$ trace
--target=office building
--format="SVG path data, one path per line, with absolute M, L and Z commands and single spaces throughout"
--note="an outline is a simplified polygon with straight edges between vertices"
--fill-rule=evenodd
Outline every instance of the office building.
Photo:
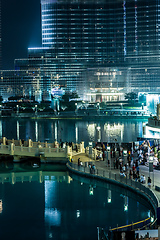
M 150 94 L 158 94 L 160 74 L 159 63 L 160 39 L 159 18 L 160 4 L 159 0 L 150 1 L 136 0 L 41 0 L 42 43 L 42 48 L 28 48 L 28 59 L 15 59 L 15 69 L 11 78 L 11 72 L 1 71 L 1 94 L 7 98 L 7 96 L 20 93 L 30 95 L 36 95 L 38 100 L 45 99 L 49 100 L 51 96 L 51 90 L 56 86 L 62 87 L 65 91 L 76 91 L 82 99 L 92 101 L 112 101 L 123 100 L 125 92 L 132 92 Z

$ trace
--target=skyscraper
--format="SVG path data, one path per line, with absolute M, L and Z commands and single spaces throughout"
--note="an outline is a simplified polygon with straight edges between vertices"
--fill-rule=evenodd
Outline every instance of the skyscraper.
M 23 91 L 23 94 L 36 95 L 44 99 L 50 98 L 52 88 L 57 85 L 62 87 L 68 91 L 76 91 L 83 99 L 95 101 L 110 101 L 122 99 L 125 93 L 130 91 L 148 93 L 157 93 L 159 90 L 159 81 L 160 77 L 159 60 L 160 42 L 159 18 L 160 4 L 159 0 L 150 1 L 136 0 L 41 0 L 42 43 L 42 48 L 32 48 L 28 49 L 28 59 L 15 59 L 15 71 L 13 77 L 14 81 L 9 83 L 5 80 L 7 73 L 1 72 L 2 87 L 2 96 L 5 90 L 8 94 L 16 86 L 20 85 L 20 88 L 16 87 L 16 95 Z M 3 82 L 7 82 L 8 90 L 4 89 Z

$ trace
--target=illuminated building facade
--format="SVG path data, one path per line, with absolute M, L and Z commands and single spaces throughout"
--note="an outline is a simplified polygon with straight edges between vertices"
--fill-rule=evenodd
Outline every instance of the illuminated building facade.
M 32 95 L 36 95 L 38 99 L 50 99 L 52 89 L 56 84 L 68 91 L 77 91 L 78 95 L 86 100 L 95 101 L 114 101 L 123 99 L 125 92 L 134 92 L 157 93 L 159 88 L 160 71 L 159 68 L 160 35 L 159 22 L 160 1 L 138 0 L 41 0 L 42 41 L 42 48 L 28 48 L 28 59 L 15 59 L 15 71 L 10 72 L 1 71 L 1 95 L 7 98 L 18 92 L 22 94 Z

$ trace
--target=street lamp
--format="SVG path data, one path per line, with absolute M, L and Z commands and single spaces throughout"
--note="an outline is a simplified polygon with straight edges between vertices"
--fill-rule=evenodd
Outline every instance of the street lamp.
M 77 112 L 77 103 L 75 103 L 75 115 Z
M 121 111 L 122 109 L 121 114 L 122 116 L 123 114 L 123 104 L 121 102 Z
M 127 162 L 127 150 L 123 150 L 124 163 L 125 165 Z
M 35 105 L 35 115 L 37 115 L 37 105 Z
M 154 185 L 154 177 L 153 164 L 153 156 L 150 155 L 149 158 L 149 178 L 150 176 L 150 172 L 153 172 L 153 187 Z
M 17 109 L 17 116 L 19 113 L 19 105 L 16 105 Z
M 98 102 L 97 106 L 98 104 L 98 111 L 97 111 L 99 116 L 100 112 L 100 104 Z
M 107 162 L 110 163 L 110 171 L 111 169 L 111 164 L 110 151 L 110 146 L 107 146 Z

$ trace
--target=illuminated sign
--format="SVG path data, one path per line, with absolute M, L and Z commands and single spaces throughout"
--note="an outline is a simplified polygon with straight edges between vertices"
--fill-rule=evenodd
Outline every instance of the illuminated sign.
M 59 98 L 63 96 L 65 92 L 64 90 L 58 87 L 54 87 L 56 88 L 52 88 L 51 93 L 54 98 Z

